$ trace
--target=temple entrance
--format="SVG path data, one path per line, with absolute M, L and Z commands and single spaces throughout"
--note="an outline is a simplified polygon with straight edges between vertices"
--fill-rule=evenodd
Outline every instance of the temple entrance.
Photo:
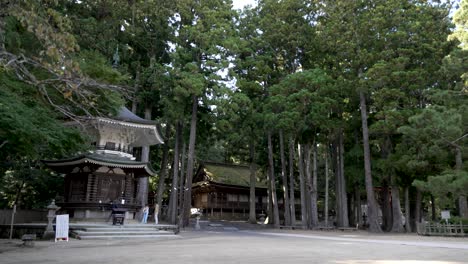
M 120 199 L 122 195 L 124 180 L 122 179 L 117 179 L 113 177 L 112 178 L 106 177 L 108 178 L 102 178 L 99 180 L 99 184 L 101 192 L 100 195 L 102 200 L 106 202 L 115 201 Z

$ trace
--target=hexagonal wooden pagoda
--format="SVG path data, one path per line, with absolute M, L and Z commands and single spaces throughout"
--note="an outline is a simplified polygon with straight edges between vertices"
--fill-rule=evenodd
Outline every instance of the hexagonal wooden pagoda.
M 126 211 L 126 219 L 132 219 L 140 208 L 142 203 L 138 198 L 139 183 L 138 178 L 151 176 L 155 174 L 149 163 L 141 160 L 141 147 L 164 143 L 158 131 L 158 125 L 154 122 L 140 118 L 123 106 L 116 116 L 110 118 L 104 117 L 90 118 L 79 124 L 92 141 L 92 149 L 86 153 L 82 153 L 68 159 L 56 160 L 42 160 L 48 167 L 57 172 L 65 175 L 65 184 L 64 201 L 59 204 L 63 210 L 67 212 L 71 218 L 80 219 L 105 219 L 109 217 L 112 208 L 117 207 Z

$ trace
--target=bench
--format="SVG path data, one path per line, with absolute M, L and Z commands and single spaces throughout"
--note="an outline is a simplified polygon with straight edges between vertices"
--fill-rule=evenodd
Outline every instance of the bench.
M 339 227 L 336 229 L 343 231 L 356 231 L 359 229 L 356 227 Z
M 284 226 L 280 225 L 279 228 L 282 229 L 290 229 L 288 230 L 302 229 L 302 227 L 298 226 Z
M 323 230 L 327 231 L 336 229 L 334 227 L 324 226 L 318 226 L 320 227 L 316 227 L 315 229 L 319 230 Z
M 33 247 L 34 245 L 34 240 L 36 240 L 36 234 L 24 234 L 21 238 L 22 242 L 23 240 L 23 245 L 27 247 Z

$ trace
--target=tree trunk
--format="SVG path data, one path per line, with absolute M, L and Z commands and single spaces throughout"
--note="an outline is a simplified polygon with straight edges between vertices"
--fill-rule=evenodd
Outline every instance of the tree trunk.
M 275 178 L 274 168 L 273 155 L 273 149 L 271 136 L 271 132 L 269 131 L 267 136 L 268 138 L 268 153 L 269 171 L 271 190 L 271 198 L 273 209 L 273 224 L 275 228 L 278 228 L 280 224 L 278 206 L 276 193 Z
M 163 151 L 161 163 L 160 175 L 158 185 L 157 194 L 156 198 L 159 211 L 158 213 L 160 216 L 160 211 L 162 207 L 162 199 L 165 189 L 165 181 L 168 173 L 168 162 L 169 146 L 166 142 L 163 147 Z M 171 129 L 169 124 L 166 125 L 165 134 L 165 140 L 168 140 L 170 136 Z
M 374 194 L 372 179 L 371 168 L 371 160 L 370 151 L 368 130 L 367 117 L 367 112 L 366 99 L 364 94 L 361 90 L 360 95 L 360 104 L 362 127 L 363 139 L 364 155 L 364 159 L 365 181 L 367 198 L 368 208 L 368 215 L 369 231 L 374 232 L 382 232 L 381 228 L 378 221 L 378 209 Z
M 392 199 L 391 204 L 392 202 L 392 213 L 393 217 L 392 222 L 392 226 L 391 231 L 394 232 L 400 233 L 405 231 L 404 226 L 403 228 L 402 218 L 403 218 L 401 210 L 400 201 L 399 186 L 396 184 L 392 184 L 391 195 Z
M 182 126 L 181 121 L 177 121 L 176 130 L 175 142 L 174 149 L 173 175 L 172 182 L 172 187 L 170 197 L 170 219 L 169 219 L 171 224 L 177 224 L 178 191 L 179 186 L 178 185 L 179 181 L 178 180 L 179 170 L 180 156 L 181 140 Z
M 290 202 L 290 207 L 291 225 L 294 226 L 296 225 L 295 204 L 294 183 L 295 183 L 294 178 L 294 151 L 295 153 L 294 144 L 294 139 L 291 137 L 289 141 L 289 183 L 290 191 L 289 189 L 290 195 L 289 194 Z
M 417 223 L 421 223 L 422 218 L 421 213 L 422 195 L 421 191 L 418 189 L 417 188 L 416 198 L 415 215 L 415 222 Z
M 340 191 L 339 193 L 342 206 L 341 207 L 341 213 L 340 211 L 341 217 L 341 226 L 346 227 L 350 226 L 349 225 L 348 208 L 347 198 L 346 185 L 346 181 L 344 173 L 344 137 L 342 129 L 340 129 L 339 136 L 339 143 L 338 147 L 339 151 L 339 166 L 340 174 L 339 172 L 340 180 Z
M 325 160 L 325 201 L 324 210 L 325 226 L 328 227 L 328 212 L 329 194 L 329 172 L 328 157 L 329 159 L 328 151 L 328 147 L 326 147 Z
M 312 179 L 311 200 L 311 220 L 312 226 L 313 228 L 318 226 L 318 215 L 317 200 L 318 196 L 317 187 L 317 154 L 318 156 L 317 145 L 315 141 L 314 140 L 313 147 L 313 168 Z
M 182 144 L 182 148 L 180 173 L 179 186 L 179 190 L 178 213 L 180 219 L 182 214 L 184 202 L 183 202 L 185 191 L 185 168 L 186 152 L 187 148 L 183 135 L 183 124 L 182 122 L 181 140 Z
M 306 191 L 306 206 L 307 214 L 306 212 L 307 222 L 307 226 L 310 230 L 312 227 L 312 208 L 311 191 L 312 187 L 311 178 L 312 178 L 311 173 L 311 157 L 310 144 L 308 143 L 304 145 L 303 153 L 304 171 L 305 171 L 304 175 L 306 186 L 305 185 Z
M 183 227 L 188 226 L 189 222 L 191 205 L 191 192 L 194 166 L 195 152 L 196 131 L 197 121 L 198 97 L 194 95 L 192 97 L 192 111 L 190 132 L 189 141 L 189 147 L 187 163 L 187 175 L 185 183 L 184 201 L 183 212 L 182 211 L 183 219 Z
M 356 183 L 354 187 L 355 201 L 356 220 L 356 224 L 359 226 L 362 226 L 362 218 L 361 203 L 361 199 L 359 185 Z
M 405 228 L 407 233 L 411 232 L 410 209 L 409 192 L 409 186 L 405 187 Z
M 460 217 L 465 218 L 465 219 L 468 218 L 468 208 L 467 197 L 463 195 L 460 195 L 458 199 L 459 207 L 459 213 Z
M 436 220 L 436 209 L 434 196 L 431 194 L 430 198 L 431 200 L 431 220 L 434 221 Z
M 148 202 L 149 177 L 142 177 L 138 179 L 138 186 L 137 195 L 139 203 L 139 205 L 140 205 L 142 209 Z M 149 162 L 149 158 L 150 146 L 146 146 L 142 147 L 142 152 L 141 161 L 144 162 Z M 145 108 L 145 119 L 151 120 L 151 106 L 150 108 L 149 106 Z M 137 214 L 137 218 L 141 218 L 142 214 L 141 210 L 139 210 Z
M 392 223 L 391 222 L 391 217 L 392 211 L 390 201 L 390 197 L 389 193 L 390 193 L 388 182 L 386 178 L 383 180 L 383 184 L 381 192 L 382 202 L 382 227 L 383 231 L 390 231 Z
M 0 1 L 0 52 L 4 52 L 5 51 L 6 33 L 6 19 L 4 19 L 8 16 L 9 8 L 9 1 Z
M 303 157 L 302 153 L 301 144 L 298 144 L 298 162 L 300 181 L 300 186 L 301 206 L 301 220 L 302 228 L 305 229 L 307 228 L 307 224 L 306 197 L 306 189 L 304 175 L 304 170 Z
M 256 175 L 255 154 L 255 145 L 254 140 L 251 140 L 249 145 L 250 163 L 250 196 L 249 202 L 250 206 L 249 211 L 249 222 L 253 224 L 257 223 L 256 222 L 256 197 L 255 193 L 256 181 Z
M 269 224 L 273 223 L 273 217 L 274 219 L 273 212 L 272 193 L 271 187 L 270 174 L 269 167 L 267 170 L 267 216 L 268 214 L 267 220 L 269 220 L 265 223 Z
M 468 218 L 468 208 L 467 197 L 464 195 L 460 195 L 458 199 L 459 211 L 459 216 L 463 218 Z M 462 153 L 461 148 L 462 147 L 458 146 L 456 148 L 456 170 L 462 170 L 463 166 Z
M 280 145 L 281 169 L 281 174 L 283 182 L 283 187 L 284 201 L 283 206 L 284 204 L 284 211 L 285 225 L 290 226 L 291 224 L 290 207 L 289 203 L 288 186 L 288 182 L 286 172 L 286 164 L 284 150 L 284 141 L 283 134 L 282 130 L 279 131 Z
M 135 115 L 137 111 L 138 101 L 136 94 L 138 93 L 139 87 L 139 82 L 140 74 L 138 69 L 136 72 L 135 79 L 134 92 L 134 96 L 132 100 L 132 108 L 131 110 Z

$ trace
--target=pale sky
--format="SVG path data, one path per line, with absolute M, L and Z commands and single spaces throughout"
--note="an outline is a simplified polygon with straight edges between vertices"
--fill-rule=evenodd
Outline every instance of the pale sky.
M 255 5 L 255 0 L 233 0 L 233 8 L 236 9 L 242 9 L 244 6 L 249 4 L 253 6 Z

